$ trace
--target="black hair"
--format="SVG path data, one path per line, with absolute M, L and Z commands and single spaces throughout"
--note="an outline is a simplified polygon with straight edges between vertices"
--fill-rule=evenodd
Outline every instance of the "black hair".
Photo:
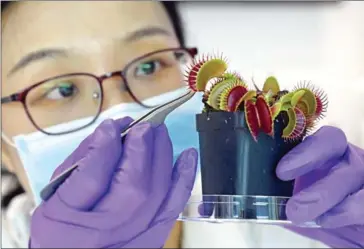
M 182 47 L 184 47 L 185 43 L 185 41 L 184 32 L 180 15 L 177 8 L 177 3 L 174 1 L 161 1 L 161 2 L 165 9 L 171 21 L 175 31 L 178 39 Z M 10 5 L 14 1 L 1 1 L 1 11 L 2 11 Z
M 185 45 L 185 40 L 183 27 L 181 18 L 177 8 L 177 2 L 173 1 L 161 1 L 161 2 L 165 8 L 171 21 L 175 31 L 178 39 L 182 47 L 186 46 Z

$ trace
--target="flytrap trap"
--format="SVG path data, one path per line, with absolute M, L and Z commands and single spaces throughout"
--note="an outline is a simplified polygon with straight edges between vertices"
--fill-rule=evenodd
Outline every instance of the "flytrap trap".
M 254 82 L 247 82 L 239 73 L 228 71 L 228 65 L 225 58 L 221 56 L 204 56 L 200 59 L 194 61 L 187 73 L 186 80 L 190 89 L 197 92 L 203 92 L 202 101 L 204 105 L 203 110 L 196 117 L 196 126 L 199 137 L 202 193 L 191 197 L 184 212 L 180 216 L 180 220 L 206 221 L 213 222 L 249 222 L 275 224 L 277 223 L 290 224 L 285 211 L 287 202 L 293 193 L 294 181 L 281 181 L 276 175 L 275 171 L 278 163 L 282 157 L 301 142 L 314 128 L 318 121 L 324 117 L 328 105 L 326 93 L 307 82 L 300 82 L 290 91 L 281 88 L 276 77 L 272 76 L 267 77 L 260 87 Z M 301 226 L 317 227 L 314 221 Z

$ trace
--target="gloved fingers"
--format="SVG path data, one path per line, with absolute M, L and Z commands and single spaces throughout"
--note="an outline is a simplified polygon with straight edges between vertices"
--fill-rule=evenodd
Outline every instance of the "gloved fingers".
M 170 233 L 179 215 L 183 210 L 189 198 L 192 191 L 196 173 L 198 156 L 196 149 L 188 149 L 181 153 L 173 169 L 172 178 L 172 184 L 166 198 L 157 215 L 154 219 L 150 227 L 146 231 L 141 234 L 134 240 L 123 246 L 125 248 L 149 248 L 149 244 L 144 241 L 154 241 L 153 243 L 157 245 L 159 244 L 161 249 Z
M 347 149 L 347 140 L 343 131 L 337 128 L 329 126 L 325 126 L 321 128 L 314 134 L 306 138 L 305 140 L 290 151 L 281 159 L 276 169 L 276 173 L 279 178 L 283 180 L 292 180 L 306 174 L 315 169 L 330 166 L 330 162 L 334 161 L 342 157 Z
M 173 149 L 171 140 L 168 133 L 167 127 L 163 124 L 156 128 L 155 129 L 155 139 L 153 147 L 154 149 L 153 158 L 149 166 L 153 169 L 149 176 L 147 176 L 151 178 L 151 184 L 149 187 L 149 192 L 150 194 L 146 202 L 148 208 L 148 212 L 146 212 L 144 207 L 138 215 L 140 219 L 144 224 L 148 225 L 156 215 L 166 196 L 168 192 L 172 182 L 173 160 Z
M 355 225 L 359 225 L 364 226 L 364 188 L 356 193 L 348 196 L 346 199 L 336 206 L 320 217 L 318 219 L 318 224 L 323 227 L 328 228 L 336 228 Z
M 138 172 L 142 178 L 137 178 L 137 181 L 133 182 L 122 179 L 130 177 L 123 172 L 119 172 L 115 175 L 109 192 L 99 204 L 95 206 L 94 210 L 103 212 L 108 211 L 112 211 L 123 214 L 118 216 L 119 224 L 131 220 L 134 227 L 138 227 L 139 230 L 147 227 L 155 216 L 165 198 L 171 183 L 171 178 L 173 167 L 173 151 L 172 144 L 166 126 L 163 124 L 156 128 L 150 128 L 154 130 L 154 141 L 148 144 L 149 148 L 144 149 L 145 152 L 149 151 L 153 152 L 151 161 L 143 163 L 147 169 L 140 169 Z M 124 229 L 123 236 L 131 238 L 135 236 L 135 229 Z M 150 182 L 150 185 L 143 185 L 143 182 Z M 131 196 L 124 193 L 133 193 Z M 142 153 L 139 157 L 143 157 Z M 139 148 L 144 147 L 139 145 Z M 127 153 L 125 149 L 125 154 Z
M 198 213 L 203 217 L 210 217 L 213 213 L 217 201 L 217 197 L 215 196 L 203 196 L 203 198 L 202 203 L 198 207 Z
M 144 123 L 136 126 L 131 129 L 125 142 L 123 158 L 119 170 L 114 176 L 109 192 L 103 198 L 93 209 L 94 212 L 100 214 L 109 214 L 111 219 L 106 219 L 100 222 L 99 227 L 110 230 L 110 229 L 117 233 L 120 241 L 124 241 L 119 246 L 133 238 L 139 238 L 139 234 L 143 231 L 147 230 L 160 208 L 165 198 L 171 184 L 171 178 L 173 167 L 173 150 L 171 141 L 166 126 L 163 124 L 155 128 L 150 123 Z
M 100 124 L 94 132 L 92 142 L 87 146 L 88 150 L 81 160 L 77 162 L 79 166 L 63 184 L 58 189 L 55 195 L 69 207 L 82 211 L 86 211 L 93 207 L 96 203 L 105 193 L 108 189 L 112 177 L 116 169 L 120 157 L 122 153 L 122 145 L 120 135 L 122 130 L 124 130 L 129 124 L 131 120 L 127 118 L 119 121 L 110 120 L 106 120 Z
M 113 177 L 119 180 L 127 186 L 139 187 L 143 190 L 151 185 L 151 174 L 153 169 L 151 164 L 153 157 L 154 150 L 155 130 L 151 124 L 146 122 L 144 122 L 136 125 L 129 131 L 126 137 L 125 141 L 125 145 L 124 154 L 121 160 L 117 172 L 117 174 Z
M 363 184 L 364 174 L 364 170 L 360 167 L 356 167 L 356 165 L 349 163 L 355 156 L 351 152 L 347 156 L 347 160 L 342 160 L 330 171 L 328 175 L 310 186 L 297 193 L 288 201 L 286 211 L 288 218 L 295 223 L 300 223 L 312 221 L 314 220 L 332 208 L 343 200 L 346 196 L 359 190 Z
M 182 152 L 177 161 L 173 169 L 172 178 L 172 183 L 166 198 L 152 224 L 162 222 L 166 220 L 173 220 L 177 219 L 179 215 L 184 209 L 188 200 L 190 198 L 193 187 L 195 180 L 197 168 L 198 158 L 198 154 L 196 150 L 192 148 L 186 150 Z
M 158 127 L 155 130 L 154 155 L 153 153 L 153 170 L 152 175 L 153 187 L 158 193 L 160 195 L 164 198 L 168 191 L 171 182 L 171 178 L 173 169 L 173 149 L 172 142 L 165 124 L 163 124 Z
M 89 145 L 91 144 L 95 133 L 93 132 L 85 138 L 73 152 L 72 154 L 68 156 L 65 160 L 54 172 L 51 178 L 51 180 L 52 180 L 59 175 L 72 166 L 73 166 L 73 164 L 82 159 L 89 149 Z M 128 126 L 133 120 L 133 119 L 129 117 L 126 117 L 115 120 L 116 125 L 122 127 L 126 127 L 125 123 L 128 123 Z
M 331 168 L 326 168 L 324 169 L 317 169 L 310 172 L 306 174 L 295 179 L 294 184 L 294 188 L 293 193 L 294 195 L 306 188 L 310 187 L 310 186 L 328 175 L 331 170 Z
M 77 218 L 81 218 L 80 217 L 80 213 L 77 213 L 69 208 L 70 213 L 65 213 L 53 211 L 55 214 L 54 218 L 44 216 L 45 210 L 38 207 L 31 216 L 30 229 L 31 242 L 29 248 L 95 248 L 99 241 L 98 231 L 95 229 L 87 229 L 88 223 L 84 222 L 86 226 L 80 225 L 80 223 L 77 224 Z M 65 216 L 69 214 L 68 221 L 60 222 L 58 221 L 59 215 Z M 59 205 L 54 205 L 54 202 L 50 204 L 56 209 L 60 209 Z M 86 221 L 88 217 L 83 217 Z M 76 218 L 74 221 L 73 217 Z M 82 238 L 87 238 L 86 240 Z
M 74 150 L 72 154 L 67 157 L 60 166 L 59 165 L 53 173 L 51 179 L 52 180 L 71 167 L 75 163 L 83 158 L 87 152 L 88 148 L 88 146 L 92 141 L 94 133 L 92 133 L 82 141 L 78 147 Z
M 130 129 L 125 139 L 123 155 L 115 172 L 108 192 L 95 206 L 93 210 L 96 212 L 113 212 L 120 213 L 121 211 L 125 214 L 116 218 L 116 220 L 120 223 L 125 221 L 125 219 L 133 218 L 133 212 L 136 212 L 149 197 L 151 190 L 153 166 L 152 162 L 154 150 L 155 130 L 150 123 L 139 123 Z

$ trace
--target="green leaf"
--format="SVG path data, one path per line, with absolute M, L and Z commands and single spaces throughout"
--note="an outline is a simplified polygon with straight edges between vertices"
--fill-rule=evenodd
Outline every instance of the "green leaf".
M 292 108 L 287 110 L 288 118 L 288 123 L 284 130 L 283 131 L 282 137 L 286 138 L 290 137 L 292 133 L 295 129 L 296 125 L 296 116 L 295 112 Z
M 277 117 L 281 110 L 282 106 L 283 105 L 279 102 L 275 103 L 272 107 L 270 107 L 272 115 L 272 120 L 273 120 Z
M 292 108 L 291 104 L 288 102 L 289 103 L 285 103 L 281 105 L 281 111 L 287 111 Z
M 279 100 L 282 104 L 290 103 L 292 98 L 294 94 L 294 92 L 290 92 L 282 96 Z
M 292 107 L 295 107 L 297 104 L 302 98 L 305 95 L 306 91 L 302 89 L 300 90 L 296 90 L 298 91 L 293 92 L 293 95 L 291 99 L 291 103 Z
M 197 80 L 196 84 L 197 90 L 202 91 L 204 91 L 209 80 L 213 78 L 221 76 L 227 69 L 227 64 L 224 60 L 220 59 L 212 59 L 207 61 L 201 66 L 201 67 L 198 72 L 197 76 Z
M 275 95 L 280 91 L 280 87 L 278 82 L 276 78 L 273 76 L 271 76 L 266 79 L 266 80 L 263 87 L 263 92 L 267 92 L 271 91 L 272 94 Z

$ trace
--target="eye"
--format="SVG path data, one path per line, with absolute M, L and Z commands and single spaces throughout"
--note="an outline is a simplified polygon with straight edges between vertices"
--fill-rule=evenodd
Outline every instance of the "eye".
M 138 65 L 135 70 L 135 76 L 147 76 L 153 74 L 158 71 L 162 67 L 162 63 L 158 61 L 147 61 L 149 62 L 145 62 Z
M 45 96 L 45 97 L 49 99 L 56 100 L 67 98 L 69 98 L 76 94 L 78 89 L 76 87 L 74 84 L 68 82 L 66 83 L 62 83 L 58 84 L 50 89 Z

